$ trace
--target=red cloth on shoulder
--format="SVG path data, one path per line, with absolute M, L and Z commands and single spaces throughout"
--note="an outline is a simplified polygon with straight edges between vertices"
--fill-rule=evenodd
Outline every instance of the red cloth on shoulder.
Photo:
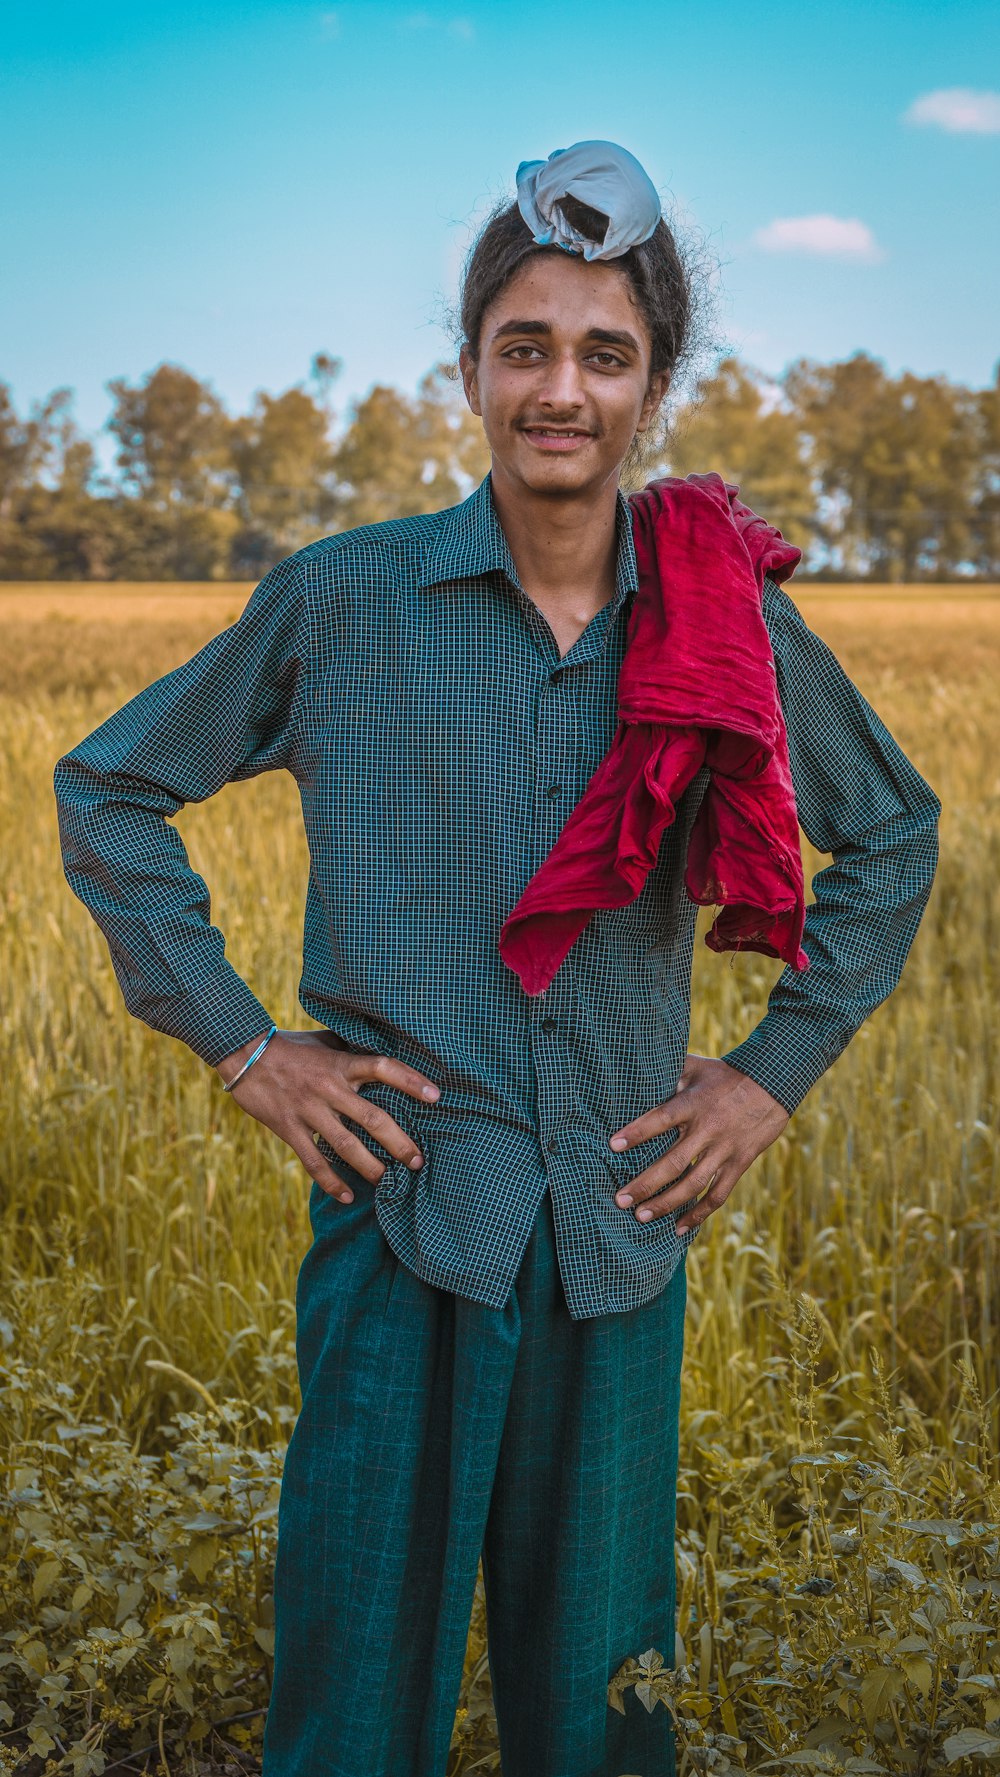
M 618 684 L 618 724 L 614 740 L 548 856 L 535 873 L 500 931 L 499 950 L 530 996 L 544 991 L 596 909 L 622 906 L 636 899 L 657 859 L 662 832 L 675 820 L 677 799 L 704 765 L 711 775 L 689 839 L 684 885 L 692 901 L 721 908 L 705 942 L 714 950 L 751 949 L 808 969 L 801 942 L 805 913 L 803 871 L 787 741 L 771 646 L 761 607 L 764 573 L 781 582 L 794 570 L 802 553 L 737 498 L 738 488 L 712 473 L 656 481 L 630 499 L 639 577 Z

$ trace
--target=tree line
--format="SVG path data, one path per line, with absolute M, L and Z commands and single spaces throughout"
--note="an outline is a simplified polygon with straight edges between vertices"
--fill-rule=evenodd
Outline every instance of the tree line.
M 0 381 L 0 578 L 31 580 L 257 580 L 276 561 L 318 537 L 366 523 L 438 509 L 462 498 L 486 473 L 490 461 L 480 424 L 467 410 L 454 367 L 439 363 L 423 378 L 414 396 L 380 384 L 339 417 L 331 403 L 339 362 L 319 352 L 304 380 L 280 394 L 256 393 L 248 413 L 232 416 L 207 382 L 168 362 L 134 383 L 119 377 L 108 383 L 115 468 L 102 470 L 94 443 L 74 422 L 72 390 L 60 388 L 19 417 L 8 386 Z M 653 474 L 717 471 L 740 486 L 741 496 L 805 550 L 804 571 L 820 578 L 900 582 L 1000 578 L 1000 366 L 993 385 L 977 390 L 938 376 L 890 375 L 879 359 L 862 352 L 830 365 L 801 358 L 774 380 L 727 356 L 668 415 L 629 473 L 639 485 Z

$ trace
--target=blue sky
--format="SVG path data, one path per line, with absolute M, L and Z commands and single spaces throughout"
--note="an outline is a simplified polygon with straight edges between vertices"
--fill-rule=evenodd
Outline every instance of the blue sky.
M 205 376 L 236 411 L 261 387 L 276 391 L 302 378 L 319 348 L 344 360 L 334 399 L 341 406 L 379 379 L 412 388 L 423 370 L 452 351 L 441 321 L 477 217 L 512 186 L 516 164 L 591 135 L 629 146 L 718 266 L 717 337 L 772 374 L 800 355 L 832 360 L 864 347 L 899 368 L 987 383 L 1000 360 L 1000 8 L 951 0 L 740 6 L 729 3 L 534 4 L 320 5 L 225 0 L 55 5 L 7 3 L 0 26 L 0 369 L 20 408 L 59 384 L 75 387 L 80 423 L 94 431 L 108 415 L 107 378 L 140 376 L 166 358 Z

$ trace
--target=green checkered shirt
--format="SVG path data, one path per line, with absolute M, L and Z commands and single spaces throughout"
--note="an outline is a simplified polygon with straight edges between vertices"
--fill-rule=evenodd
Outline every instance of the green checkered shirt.
M 618 1157 L 607 1148 L 610 1133 L 672 1094 L 686 1055 L 696 911 L 682 887 L 686 843 L 708 773 L 688 786 L 642 893 L 626 908 L 595 913 L 546 992 L 530 998 L 497 952 L 499 930 L 610 746 L 616 725 L 616 687 L 637 571 L 626 507 L 620 502 L 616 592 L 562 659 L 547 621 L 522 588 L 494 508 L 489 477 L 458 507 L 327 537 L 279 563 L 257 586 L 238 622 L 124 706 L 57 764 L 56 780 L 66 877 L 104 931 L 129 1010 L 213 1064 L 268 1028 L 272 1017 L 226 959 L 205 888 L 168 817 L 230 782 L 282 767 L 297 780 L 311 859 L 299 998 L 305 1011 L 351 1046 L 396 1056 L 438 1082 L 442 1098 L 428 1106 L 379 1081 L 362 1088 L 410 1133 L 426 1157 L 418 1173 L 390 1159 L 377 1188 L 337 1161 L 356 1193 L 369 1191 L 384 1234 L 403 1262 L 428 1282 L 492 1306 L 505 1303 L 546 1188 L 551 1192 L 564 1293 L 574 1319 L 634 1308 L 660 1293 L 692 1236 L 677 1237 L 674 1214 L 641 1225 L 614 1201 L 616 1189 L 673 1145 L 670 1131 Z M 787 595 L 768 580 L 762 607 L 774 650 L 801 827 L 832 864 L 816 876 L 803 939 L 811 969 L 779 976 L 762 1022 L 726 1057 L 791 1111 L 897 982 L 933 881 L 939 801 Z M 383 1162 L 386 1153 L 360 1128 L 354 1131 Z

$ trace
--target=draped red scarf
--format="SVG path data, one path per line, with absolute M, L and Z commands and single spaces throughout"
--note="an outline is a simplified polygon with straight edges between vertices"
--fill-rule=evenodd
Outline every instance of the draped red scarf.
M 530 996 L 544 991 L 596 909 L 620 907 L 636 899 L 657 859 L 662 833 L 675 819 L 677 799 L 704 765 L 711 773 L 689 839 L 684 885 L 693 902 L 720 908 L 705 941 L 714 951 L 749 949 L 784 959 L 799 971 L 809 967 L 801 944 L 805 907 L 801 850 L 786 735 L 770 641 L 760 606 L 764 573 L 781 582 L 796 568 L 802 553 L 737 498 L 738 489 L 714 473 L 658 480 L 630 499 L 639 580 L 618 681 L 618 726 L 611 746 L 549 853 L 500 929 L 499 950 Z

